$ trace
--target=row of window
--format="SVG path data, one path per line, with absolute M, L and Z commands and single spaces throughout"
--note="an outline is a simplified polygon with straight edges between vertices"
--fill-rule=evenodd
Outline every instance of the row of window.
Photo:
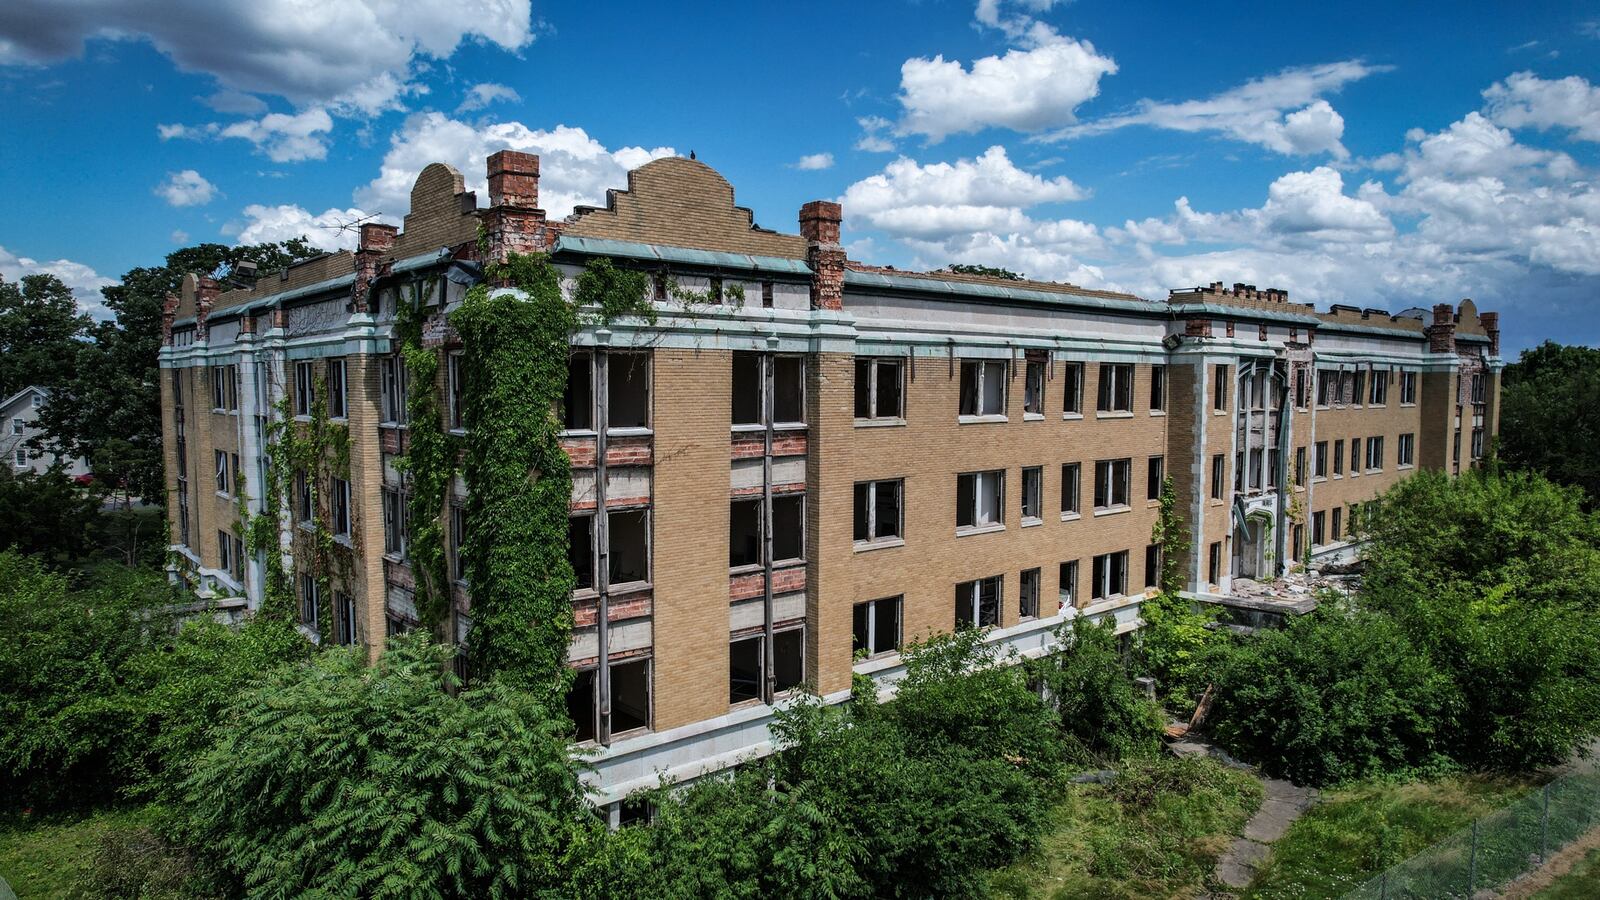
M 1316 371 L 1316 403 L 1319 408 L 1368 405 L 1383 406 L 1387 404 L 1390 382 L 1398 379 L 1399 401 L 1402 405 L 1414 405 L 1417 401 L 1418 372 L 1408 370 L 1392 371 L 1374 370 L 1370 379 L 1366 370 L 1343 371 L 1320 369 Z M 1297 407 L 1304 408 L 1309 405 L 1309 387 L 1307 369 L 1297 371 L 1295 396 Z
M 330 475 L 327 494 L 329 516 L 328 527 L 333 537 L 348 540 L 352 535 L 352 492 L 349 480 Z M 316 517 L 315 483 L 304 471 L 297 471 L 294 480 L 292 501 L 295 520 L 303 526 L 311 527 Z M 386 502 L 385 509 L 385 532 L 389 532 L 388 515 L 390 511 Z
M 966 360 L 961 362 L 958 415 L 966 417 L 1005 416 L 1011 360 Z M 903 418 L 903 407 L 883 407 L 877 400 L 885 395 L 885 380 L 896 386 L 887 395 L 902 401 L 903 360 L 890 358 L 856 361 L 856 418 Z M 1126 363 L 1102 363 L 1098 365 L 1096 408 L 1098 413 L 1132 413 L 1135 365 Z M 1025 415 L 1043 416 L 1046 408 L 1048 362 L 1042 358 L 1026 360 L 1023 381 Z M 1069 416 L 1083 415 L 1084 362 L 1064 362 L 1058 376 L 1062 414 Z M 1149 410 L 1159 412 L 1166 410 L 1166 367 L 1157 365 L 1151 367 Z M 864 404 L 864 385 L 871 391 L 871 399 Z
M 1352 475 L 1383 470 L 1385 455 L 1385 437 L 1375 436 L 1366 439 L 1352 438 L 1349 442 L 1349 470 Z M 1313 449 L 1314 477 L 1324 478 L 1330 475 L 1334 477 L 1343 476 L 1345 469 L 1345 441 L 1317 441 Z M 1400 467 L 1411 467 L 1415 461 L 1415 433 L 1404 433 L 1397 437 L 1396 465 Z M 1297 452 L 1296 470 L 1298 483 L 1303 485 L 1304 451 L 1301 447 Z
M 1329 510 L 1313 511 L 1311 518 L 1311 541 L 1313 547 L 1340 541 L 1342 535 L 1353 540 L 1360 531 L 1362 519 L 1369 516 L 1377 501 L 1365 501 L 1348 504 L 1348 517 L 1344 518 L 1345 508 L 1336 506 Z M 1295 526 L 1293 554 L 1298 558 L 1303 552 L 1301 541 L 1303 535 L 1300 526 Z
M 348 416 L 348 398 L 346 362 L 342 359 L 328 359 L 325 364 L 324 377 L 326 396 L 326 415 L 333 419 L 342 419 Z M 296 416 L 312 416 L 318 387 L 313 361 L 302 361 L 294 363 L 293 411 Z
M 357 631 L 355 605 L 351 595 L 335 588 L 332 592 L 331 623 L 332 629 L 331 642 L 338 645 L 355 645 L 357 641 Z M 302 573 L 300 580 L 300 620 L 303 625 L 320 633 L 322 620 L 322 588 L 310 573 Z

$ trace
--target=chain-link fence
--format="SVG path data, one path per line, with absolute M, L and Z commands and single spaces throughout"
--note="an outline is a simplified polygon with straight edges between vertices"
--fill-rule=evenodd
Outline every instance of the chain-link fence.
M 1582 774 L 1562 777 L 1512 804 L 1480 818 L 1469 827 L 1437 843 L 1421 853 L 1390 868 L 1344 896 L 1344 900 L 1438 900 L 1442 898 L 1471 898 L 1479 891 L 1499 889 L 1522 874 L 1536 868 L 1571 841 L 1600 826 L 1600 775 Z

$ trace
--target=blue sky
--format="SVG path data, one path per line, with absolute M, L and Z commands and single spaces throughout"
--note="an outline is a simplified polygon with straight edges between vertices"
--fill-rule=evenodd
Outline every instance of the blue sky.
M 1093 0 L 892 0 L 869 4 L 566 4 L 505 0 L 329 0 L 306 7 L 291 0 L 86 0 L 70 5 L 11 0 L 0 11 L 0 146 L 7 200 L 0 222 L 0 275 L 54 270 L 93 308 L 96 287 L 187 242 L 279 239 L 303 232 L 330 248 L 351 239 L 335 225 L 370 214 L 394 218 L 420 165 L 442 158 L 481 182 L 482 156 L 505 145 L 542 154 L 545 206 L 558 216 L 623 184 L 626 169 L 659 154 L 694 152 L 726 175 L 762 225 L 794 231 L 797 207 L 811 198 L 841 198 L 853 258 L 923 268 L 973 261 L 1158 299 L 1169 289 L 1217 280 L 1288 288 L 1292 299 L 1398 308 L 1469 297 L 1502 315 L 1509 352 L 1547 338 L 1596 343 L 1600 327 L 1600 4 L 1456 4 L 1446 16 L 1427 4 L 1351 4 L 1332 11 L 1279 4 L 1147 4 Z

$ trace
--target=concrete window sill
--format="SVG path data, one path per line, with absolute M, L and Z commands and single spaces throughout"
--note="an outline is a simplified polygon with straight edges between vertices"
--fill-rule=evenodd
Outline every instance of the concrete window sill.
M 1062 415 L 1063 420 L 1082 420 L 1084 417 L 1081 412 L 1064 412 Z
M 1021 522 L 1021 527 L 1030 527 L 1042 525 L 1045 521 L 1041 518 L 1035 517 L 1024 517 Z
M 1071 521 L 1076 521 L 1082 518 L 1081 513 L 1074 511 L 1068 511 L 1060 513 L 1060 520 L 1064 522 Z
M 1111 410 L 1107 411 L 1097 411 L 1096 416 L 1097 419 L 1129 419 L 1133 417 L 1133 412 L 1130 410 Z
M 1131 512 L 1131 506 L 1127 505 L 1121 505 L 1112 507 L 1102 508 L 1095 509 L 1093 515 L 1099 517 L 1119 514 Z
M 853 551 L 858 553 L 905 546 L 905 540 L 900 537 L 884 538 L 868 541 L 854 541 L 853 546 Z
M 880 418 L 854 418 L 854 427 L 861 428 L 903 427 L 907 425 L 907 421 L 902 417 L 884 417 Z
M 985 414 L 981 415 L 958 415 L 958 424 L 985 424 L 1004 423 L 1009 422 L 1009 417 L 1002 414 Z
M 994 523 L 986 525 L 958 527 L 956 531 L 956 536 L 961 537 L 999 532 L 1006 530 L 1004 523 Z
M 1044 421 L 1045 417 L 1043 413 L 1025 412 L 1023 417 L 1025 421 Z
M 1152 416 L 1163 417 L 1167 415 L 1167 411 L 1163 409 L 1152 409 L 1148 414 Z

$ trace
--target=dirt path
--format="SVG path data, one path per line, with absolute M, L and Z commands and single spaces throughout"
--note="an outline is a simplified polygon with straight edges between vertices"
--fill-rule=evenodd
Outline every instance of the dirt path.
M 1568 845 L 1554 855 L 1541 867 L 1523 876 L 1508 886 L 1499 896 L 1505 900 L 1527 900 L 1568 872 L 1587 855 L 1589 851 L 1600 847 L 1600 828 L 1596 828 Z
M 1270 845 L 1283 836 L 1290 826 L 1314 802 L 1314 793 L 1309 789 L 1279 779 L 1262 778 L 1265 795 L 1261 806 L 1246 824 L 1242 833 L 1219 860 L 1215 871 L 1217 880 L 1230 888 L 1241 889 L 1248 885 L 1260 864 L 1270 852 Z

